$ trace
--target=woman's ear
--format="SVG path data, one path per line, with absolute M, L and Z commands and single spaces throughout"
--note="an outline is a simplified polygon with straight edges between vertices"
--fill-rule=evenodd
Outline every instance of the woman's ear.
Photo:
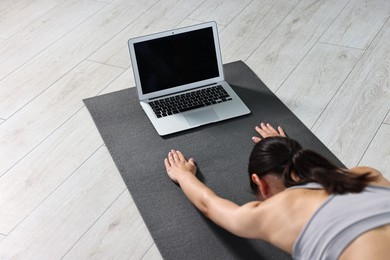
M 292 172 L 291 170 L 291 178 L 296 182 L 298 182 L 300 179 L 297 173 L 295 173 L 297 172 L 293 170 Z
M 259 182 L 260 184 L 260 180 L 257 174 L 255 173 L 254 172 L 251 176 L 252 181 L 258 186 L 260 185 Z
M 261 195 L 266 198 L 269 192 L 269 188 L 267 182 L 263 179 L 259 178 L 257 174 L 255 173 L 254 172 L 251 176 L 252 181 L 257 185 Z

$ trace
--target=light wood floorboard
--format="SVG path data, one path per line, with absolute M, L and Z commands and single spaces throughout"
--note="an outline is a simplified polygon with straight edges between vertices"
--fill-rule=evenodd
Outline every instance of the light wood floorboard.
M 302 0 L 257 49 L 247 60 L 247 63 L 257 74 L 270 89 L 276 91 L 313 46 L 344 7 L 348 1 L 344 0 L 319 1 L 313 0 Z
M 20 67 L 32 58 L 44 50 L 49 46 L 75 28 L 97 11 L 107 4 L 90 0 L 72 0 L 70 1 L 66 1 L 24 28 L 16 34 L 9 38 L 0 45 L 0 79 L 2 79 Z
M 158 250 L 157 246 L 154 243 L 153 245 L 146 253 L 141 259 L 144 260 L 158 260 L 162 259 L 162 257 L 159 251 Z
M 20 0 L 14 2 L 14 3 L 2 6 L 3 8 L 0 7 L 0 37 L 7 38 L 18 32 L 20 30 L 56 7 L 66 0 Z
M 261 0 L 259 1 L 254 1 L 243 10 L 220 34 L 221 47 L 223 51 L 222 54 L 224 62 L 229 62 L 237 60 L 246 60 L 270 34 L 278 25 L 291 11 L 299 1 L 298 0 L 284 1 Z
M 252 0 L 207 0 L 188 17 L 198 21 L 208 21 L 213 20 L 222 25 L 228 25 Z
M 0 188 L 1 192 L 0 201 L 0 233 L 4 234 L 8 234 L 75 171 L 84 161 L 103 144 L 101 137 L 94 128 L 94 124 L 86 108 L 83 108 L 73 116 L 51 135 L 0 178 Z
M 374 40 L 372 45 L 368 49 L 349 77 L 329 104 L 314 126 L 313 131 L 349 168 L 357 165 L 369 143 L 388 113 L 390 106 L 390 80 L 389 76 L 390 68 L 390 29 L 390 21 L 388 21 Z
M 390 126 L 390 109 L 387 114 L 387 116 L 384 121 L 385 124 L 389 124 Z
M 129 68 L 131 64 L 130 63 L 127 42 L 129 38 L 160 31 L 168 30 L 177 27 L 183 27 L 202 22 L 210 21 L 208 19 L 204 20 L 196 20 L 188 17 L 201 3 L 205 0 L 195 1 L 184 0 L 180 1 L 175 0 L 171 1 L 160 2 L 151 8 L 133 23 L 126 28 L 112 40 L 94 53 L 87 59 L 100 62 L 107 64 L 124 68 Z M 217 18 L 229 17 L 229 19 L 233 19 L 232 13 L 227 11 L 232 11 L 234 5 L 229 4 L 229 1 L 225 1 L 220 3 L 222 7 L 215 7 L 218 9 L 226 10 L 226 13 L 217 12 L 212 20 L 220 20 Z M 218 24 L 219 31 L 222 31 L 226 27 L 222 24 Z M 177 10 L 182 10 L 178 14 Z M 156 20 L 156 16 L 158 16 L 159 20 Z
M 120 195 L 126 188 L 122 179 L 115 169 L 114 164 L 106 148 L 102 146 L 98 151 L 94 154 L 68 179 L 48 198 L 23 221 L 14 231 L 1 241 L 0 246 L 0 259 L 58 259 L 64 255 L 80 238 L 92 226 Z
M 177 28 L 189 26 L 197 24 L 204 22 L 206 21 L 199 21 L 191 19 L 187 19 L 189 18 L 185 19 L 177 26 Z M 225 26 L 220 24 L 217 25 L 218 31 L 219 33 L 224 30 Z
M 112 0 L 94 0 L 96 1 L 104 3 L 110 3 L 114 1 Z
M 390 14 L 390 1 L 376 0 L 355 0 L 349 2 L 347 6 L 321 38 L 320 41 L 323 42 L 346 46 L 357 48 L 366 49 L 369 45 L 388 18 Z
M 347 77 L 356 64 L 363 52 L 364 51 L 360 50 L 337 46 L 318 43 L 313 48 L 296 68 L 289 77 L 278 90 L 276 93 L 281 100 L 301 119 L 305 125 L 311 128 L 336 93 L 343 82 Z
M 131 66 L 130 68 L 126 70 L 113 82 L 99 94 L 105 94 L 116 91 L 121 90 L 126 88 L 130 88 L 135 87 L 135 83 L 134 76 Z
M 65 256 L 64 259 L 126 259 L 130 256 L 139 260 L 154 243 L 128 191 L 126 190 L 94 225 L 77 243 Z
M 130 60 L 127 42 L 129 38 L 171 29 L 174 28 L 196 9 L 204 0 L 179 0 L 181 1 L 173 0 L 169 0 L 165 1 L 161 1 L 152 7 L 139 18 L 128 26 L 109 42 L 89 57 L 88 59 L 91 60 L 125 68 L 130 68 Z M 180 9 L 180 13 L 176 11 Z
M 197 2 L 185 0 L 186 1 L 166 1 L 163 3 L 160 2 L 144 13 L 142 17 L 135 22 L 131 24 L 109 42 L 103 46 L 89 57 L 88 60 L 100 62 L 106 64 L 125 68 L 129 68 L 131 65 L 128 49 L 127 42 L 129 38 L 171 29 L 173 28 L 189 26 L 195 24 L 206 21 L 202 21 L 185 18 L 189 14 L 197 8 L 196 4 L 201 3 L 203 0 Z M 219 32 L 226 27 L 222 25 L 218 25 Z M 160 15 L 160 20 L 156 21 L 155 16 Z M 177 8 L 178 9 L 182 10 L 182 13 L 176 13 Z M 163 7 L 164 11 L 160 11 Z
M 48 88 L 56 81 L 78 65 L 82 61 L 102 45 L 109 40 L 139 16 L 158 0 L 146 0 L 141 2 L 137 0 L 127 1 L 115 0 L 63 38 L 32 59 L 23 66 L 7 77 L 0 82 L 0 118 L 8 118 L 26 104 L 31 101 L 32 98 Z
M 14 5 L 19 1 L 22 1 L 20 0 L 2 0 L 4 1 L 0 1 L 0 11 L 4 13 L 7 8 L 9 8 L 10 11 L 12 7 Z
M 0 259 L 162 259 L 95 126 L 81 99 L 135 86 L 126 41 L 131 37 L 212 20 L 217 21 L 220 34 L 222 54 L 225 62 L 244 60 L 257 74 L 292 110 L 347 166 L 368 165 L 378 168 L 389 178 L 390 92 L 389 88 L 390 62 L 390 2 L 386 0 L 241 0 L 144 0 L 1 0 L 0 6 Z
M 374 165 L 384 174 L 386 178 L 390 179 L 390 170 L 389 172 L 390 164 L 390 147 L 389 143 L 390 129 L 390 125 L 382 124 L 373 139 L 365 153 L 362 159 L 359 163 L 359 165 L 366 165 L 370 166 Z
M 60 126 L 83 106 L 81 99 L 85 97 L 96 95 L 122 73 L 123 69 L 118 68 L 88 61 L 85 61 L 36 98 L 16 114 L 6 121 L 0 128 L 0 145 L 2 148 L 0 151 L 0 157 L 5 161 L 0 164 L 0 175 L 2 175 L 29 152 Z

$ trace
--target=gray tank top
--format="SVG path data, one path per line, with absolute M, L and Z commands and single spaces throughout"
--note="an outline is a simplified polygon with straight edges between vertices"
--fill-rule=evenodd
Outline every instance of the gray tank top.
M 381 186 L 368 186 L 362 193 L 349 193 L 342 195 L 330 195 L 322 205 L 316 211 L 311 218 L 305 225 L 293 246 L 292 257 L 295 259 L 300 259 L 304 260 L 311 259 L 327 259 L 331 260 L 338 259 L 345 248 L 355 239 L 363 233 L 370 230 L 390 223 L 390 188 Z M 307 184 L 288 188 L 295 189 L 299 188 L 310 189 L 320 189 L 323 187 L 316 183 L 309 183 Z

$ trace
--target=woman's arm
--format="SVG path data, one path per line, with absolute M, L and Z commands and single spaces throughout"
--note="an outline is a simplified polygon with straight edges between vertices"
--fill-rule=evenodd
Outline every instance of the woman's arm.
M 240 206 L 228 200 L 219 197 L 209 188 L 200 181 L 195 176 L 197 168 L 193 159 L 186 160 L 183 154 L 179 151 L 172 150 L 164 161 L 167 173 L 172 180 L 173 181 L 179 184 L 184 193 L 193 204 L 197 208 L 207 217 L 215 223 L 230 232 L 243 237 L 263 239 L 262 231 L 257 227 L 260 227 L 259 222 L 259 218 L 261 218 L 261 209 L 259 208 L 260 202 L 253 202 Z

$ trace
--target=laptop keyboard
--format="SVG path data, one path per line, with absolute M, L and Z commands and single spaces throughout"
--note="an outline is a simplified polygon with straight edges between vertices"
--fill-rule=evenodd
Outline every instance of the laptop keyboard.
M 202 107 L 208 106 L 219 103 L 225 102 L 233 100 L 221 85 L 215 86 L 181 94 L 154 101 L 149 102 L 149 104 L 158 118 L 159 118 L 179 113 L 184 112 Z

